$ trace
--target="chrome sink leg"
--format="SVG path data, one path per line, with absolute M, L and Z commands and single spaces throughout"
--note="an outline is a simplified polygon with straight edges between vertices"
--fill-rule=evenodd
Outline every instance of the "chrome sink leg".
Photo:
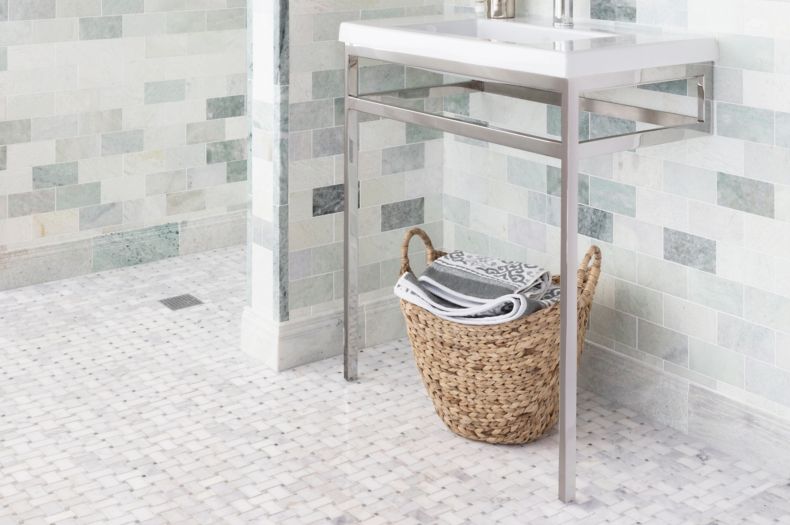
M 357 96 L 359 74 L 358 57 L 346 55 L 345 151 L 344 185 L 345 191 L 344 232 L 344 376 L 347 381 L 355 381 L 358 376 L 358 353 L 360 348 L 358 282 L 358 210 L 359 206 L 358 177 L 359 131 L 358 112 L 349 108 L 348 96 Z

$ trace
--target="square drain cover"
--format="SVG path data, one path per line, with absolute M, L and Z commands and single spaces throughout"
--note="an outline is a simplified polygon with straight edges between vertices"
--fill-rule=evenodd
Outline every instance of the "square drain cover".
M 202 301 L 191 295 L 187 294 L 168 298 L 159 301 L 171 310 L 178 310 L 202 304 Z

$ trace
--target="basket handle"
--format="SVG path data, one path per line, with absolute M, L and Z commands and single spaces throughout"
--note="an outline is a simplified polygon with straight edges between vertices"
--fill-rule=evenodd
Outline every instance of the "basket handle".
M 588 250 L 583 259 L 577 272 L 577 285 L 581 290 L 578 297 L 578 304 L 581 306 L 587 306 L 592 302 L 601 271 L 602 259 L 602 254 L 600 248 L 593 244 Z
M 401 256 L 400 275 L 413 271 L 411 269 L 409 258 L 409 246 L 411 239 L 415 236 L 419 236 L 422 240 L 426 249 L 426 258 L 428 265 L 441 256 L 434 248 L 431 240 L 428 234 L 420 228 L 415 227 L 406 232 L 401 248 Z

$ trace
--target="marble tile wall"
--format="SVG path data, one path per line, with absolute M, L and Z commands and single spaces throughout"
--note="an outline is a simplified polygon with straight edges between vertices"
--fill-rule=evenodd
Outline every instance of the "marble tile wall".
M 725 397 L 737 402 L 738 420 L 729 426 L 746 425 L 747 414 L 790 420 L 790 270 L 790 251 L 783 239 L 790 237 L 790 108 L 787 103 L 790 90 L 790 3 L 783 1 L 715 0 L 592 0 L 586 8 L 577 6 L 577 16 L 626 21 L 712 33 L 721 41 L 721 59 L 715 68 L 717 128 L 712 137 L 616 154 L 583 165 L 579 231 L 581 248 L 593 242 L 603 247 L 605 273 L 597 293 L 589 339 L 603 349 L 590 353 L 584 384 L 686 431 L 709 437 L 728 425 L 696 424 L 700 417 L 711 418 L 713 400 Z M 558 268 L 558 218 L 559 170 L 546 159 L 445 137 L 445 245 L 523 258 Z M 529 119 L 547 133 L 559 133 L 557 110 L 550 109 L 542 116 L 529 112 Z M 591 137 L 632 124 L 591 117 L 587 128 Z M 619 366 L 626 366 L 637 383 L 651 385 L 648 394 L 637 394 L 634 381 L 615 378 Z M 552 2 L 529 1 L 523 8 L 538 13 Z M 677 92 L 683 85 L 656 86 L 659 91 Z M 451 8 L 467 9 L 471 2 L 449 2 Z
M 339 309 L 342 296 L 343 180 L 342 146 L 344 117 L 343 100 L 344 89 L 343 46 L 337 40 L 340 22 L 348 20 L 407 16 L 442 13 L 442 2 L 435 0 L 393 0 L 385 3 L 369 0 L 351 2 L 299 0 L 290 2 L 289 45 L 288 202 L 288 244 L 287 257 L 288 319 L 296 320 Z M 361 129 L 360 184 L 360 271 L 363 300 L 391 296 L 391 288 L 397 278 L 400 240 L 408 226 L 423 225 L 440 241 L 442 233 L 442 201 L 441 190 L 443 147 L 441 136 L 401 123 L 363 118 Z M 423 79 L 413 71 L 397 65 L 365 63 L 359 75 L 362 91 L 382 90 L 418 85 Z
M 165 257 L 181 252 L 222 246 L 228 242 L 243 242 L 247 201 L 246 46 L 246 4 L 243 0 L 183 1 L 54 1 L 6 0 L 0 10 L 0 174 L 0 258 L 10 270 L 2 285 L 14 286 Z M 61 268 L 31 263 L 24 272 L 24 259 L 46 261 L 59 252 L 68 253 Z M 205 241 L 189 236 L 186 247 L 183 225 L 199 222 Z

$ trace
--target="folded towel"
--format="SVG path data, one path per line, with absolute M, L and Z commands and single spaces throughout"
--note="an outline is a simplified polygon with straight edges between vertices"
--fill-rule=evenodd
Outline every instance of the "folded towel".
M 548 271 L 537 266 L 520 262 L 508 261 L 459 251 L 455 251 L 439 258 L 430 265 L 419 279 L 425 285 L 435 294 L 450 293 L 453 298 L 464 297 L 476 302 L 482 300 L 493 299 L 510 294 L 521 294 L 529 298 L 540 299 L 551 285 L 551 277 Z
M 555 304 L 559 299 L 559 286 L 551 286 L 550 273 L 536 266 L 459 252 L 454 252 L 436 260 L 419 279 L 410 272 L 405 273 L 396 283 L 395 294 L 402 299 L 422 307 L 440 318 L 468 325 L 490 325 L 508 322 Z

